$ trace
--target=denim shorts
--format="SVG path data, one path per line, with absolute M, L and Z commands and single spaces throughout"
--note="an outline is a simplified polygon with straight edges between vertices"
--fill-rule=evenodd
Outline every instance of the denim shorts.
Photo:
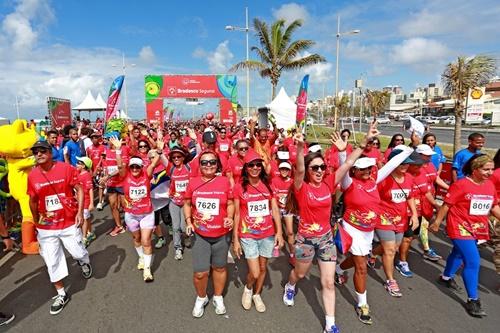
M 110 194 L 116 193 L 124 195 L 122 194 L 124 194 L 123 189 L 123 187 L 116 187 L 108 186 L 107 189 L 107 193 Z
M 297 234 L 295 246 L 295 256 L 297 260 L 310 261 L 316 258 L 324 262 L 333 262 L 337 260 L 336 253 L 336 249 L 335 244 L 333 239 L 333 235 L 331 230 L 324 235 L 319 237 L 305 237 L 301 234 Z
M 240 238 L 240 243 L 246 259 L 255 259 L 259 257 L 271 258 L 273 253 L 275 239 L 274 235 L 266 238 L 261 239 L 245 238 Z

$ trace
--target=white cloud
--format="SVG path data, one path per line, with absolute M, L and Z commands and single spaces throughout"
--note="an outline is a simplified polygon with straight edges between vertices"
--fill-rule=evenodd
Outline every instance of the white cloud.
M 149 64 L 154 63 L 156 59 L 156 56 L 151 46 L 143 46 L 139 53 L 139 59 L 143 62 Z
M 286 22 L 288 24 L 298 19 L 302 20 L 305 24 L 307 22 L 310 16 L 305 6 L 294 3 L 289 3 L 287 4 L 283 4 L 280 8 L 271 10 L 275 19 L 284 19 Z
M 451 52 L 445 44 L 436 40 L 423 38 L 411 38 L 406 40 L 405 40 L 400 44 L 393 47 L 392 57 L 396 63 L 408 65 L 427 63 L 433 63 L 440 62 L 450 56 Z
M 204 50 L 203 48 L 198 47 L 193 51 L 192 56 L 195 58 L 205 59 L 207 62 L 211 73 L 226 73 L 232 65 L 231 61 L 235 57 L 228 47 L 229 41 L 227 40 L 220 43 L 217 47 L 214 52 Z

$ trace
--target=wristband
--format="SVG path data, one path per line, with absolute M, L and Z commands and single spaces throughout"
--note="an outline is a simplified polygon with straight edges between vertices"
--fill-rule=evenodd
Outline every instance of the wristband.
M 3 240 L 10 239 L 9 235 L 5 236 L 1 236 L 0 234 L 1 239 Z

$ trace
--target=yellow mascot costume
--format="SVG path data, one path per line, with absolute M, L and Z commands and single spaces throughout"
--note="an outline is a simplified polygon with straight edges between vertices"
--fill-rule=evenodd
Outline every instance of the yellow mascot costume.
M 28 175 L 35 163 L 34 159 L 32 155 L 31 148 L 37 140 L 37 134 L 34 128 L 29 128 L 25 120 L 17 119 L 13 124 L 0 126 L 0 155 L 5 156 L 9 169 L 8 178 L 10 193 L 14 199 L 18 201 L 21 208 L 22 218 L 21 230 L 22 234 L 22 252 L 25 254 L 38 254 L 38 245 L 35 226 L 29 205 L 29 197 L 27 194 L 27 183 Z

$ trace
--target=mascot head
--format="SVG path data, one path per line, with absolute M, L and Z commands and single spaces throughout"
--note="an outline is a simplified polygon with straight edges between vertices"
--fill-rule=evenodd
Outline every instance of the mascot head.
M 11 125 L 6 125 L 0 126 L 0 143 L 0 154 L 7 156 L 9 158 L 25 158 L 32 155 L 31 148 L 33 144 L 37 141 L 37 135 L 36 131 L 28 126 L 25 120 L 18 120 L 20 119 L 14 121 Z

